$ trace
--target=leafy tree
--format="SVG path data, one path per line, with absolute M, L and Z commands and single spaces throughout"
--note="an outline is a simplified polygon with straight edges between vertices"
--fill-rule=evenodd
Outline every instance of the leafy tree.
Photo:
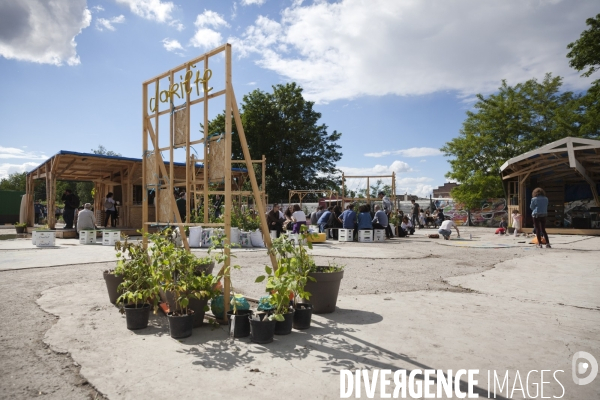
M 336 130 L 329 135 L 326 124 L 318 124 L 321 114 L 313 110 L 314 103 L 303 99 L 302 88 L 293 83 L 273 86 L 273 93 L 267 93 L 257 89 L 244 96 L 240 112 L 250 153 L 255 160 L 264 154 L 266 158 L 266 191 L 271 201 L 287 200 L 290 189 L 300 190 L 315 189 L 336 189 L 339 183 L 336 177 L 335 163 L 341 159 L 340 147 L 337 143 L 341 136 Z M 224 114 L 220 114 L 209 123 L 209 134 L 224 132 L 225 122 Z M 232 150 L 234 159 L 243 159 L 243 154 L 234 120 Z
M 116 156 L 121 156 L 121 154 L 108 150 L 102 145 L 98 145 L 98 148 L 96 149 L 91 149 L 92 153 L 95 154 L 101 155 Z
M 586 116 L 580 105 L 582 98 L 570 92 L 560 92 L 562 78 L 547 74 L 541 83 L 534 79 L 510 87 L 504 80 L 498 92 L 487 97 L 477 95 L 478 100 L 474 106 L 476 111 L 468 111 L 459 136 L 447 143 L 441 149 L 450 159 L 451 170 L 446 176 L 462 184 L 452 191 L 452 197 L 467 207 L 475 207 L 480 199 L 492 197 L 500 197 L 504 196 L 500 174 L 500 166 L 509 159 L 518 155 L 567 136 L 595 138 L 599 134 L 580 129 Z
M 5 190 L 26 191 L 26 178 L 27 172 L 19 173 L 10 173 L 7 178 L 2 178 L 0 181 L 0 190 Z
M 571 50 L 566 56 L 571 59 L 569 65 L 573 68 L 580 72 L 587 68 L 589 68 L 581 76 L 588 77 L 600 68 L 600 13 L 594 18 L 590 18 L 586 20 L 586 25 L 588 25 L 589 29 L 582 32 L 579 39 L 569 44 L 567 48 Z

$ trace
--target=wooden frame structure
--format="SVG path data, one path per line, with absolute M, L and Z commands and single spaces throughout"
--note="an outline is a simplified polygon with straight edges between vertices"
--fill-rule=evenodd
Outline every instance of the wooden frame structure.
M 27 174 L 27 185 L 29 196 L 27 200 L 28 208 L 27 222 L 29 226 L 33 226 L 33 194 L 36 183 L 42 179 L 46 181 L 46 192 L 48 212 L 48 227 L 55 230 L 56 222 L 54 211 L 56 207 L 56 184 L 57 180 L 66 181 L 84 181 L 93 182 L 95 194 L 92 206 L 95 211 L 97 225 L 101 225 L 100 220 L 106 195 L 109 191 L 115 193 L 115 200 L 119 200 L 119 223 L 117 227 L 129 234 L 135 234 L 142 226 L 142 212 L 141 197 L 136 196 L 135 189 L 142 186 L 142 159 L 86 153 L 82 153 L 62 150 Z M 234 180 L 242 182 L 246 179 L 246 171 L 238 168 L 233 168 L 232 173 Z M 177 177 L 185 176 L 186 165 L 182 163 L 174 163 L 174 172 Z M 71 232 L 67 231 L 61 233 L 63 237 L 75 237 L 75 230 Z M 202 165 L 196 164 L 196 175 L 202 173 Z M 154 213 L 153 207 L 150 211 Z
M 564 198 L 565 184 L 588 184 L 590 188 L 595 205 L 600 208 L 600 198 L 598 194 L 598 185 L 600 181 L 600 141 L 596 140 L 567 137 L 518 156 L 506 161 L 500 168 L 503 182 L 509 206 L 509 215 L 513 209 L 518 209 L 521 215 L 526 215 L 527 207 L 527 190 L 537 186 L 543 187 L 549 199 L 549 211 L 548 218 L 549 222 L 559 221 L 564 215 Z M 577 233 L 583 230 L 562 229 L 570 233 Z M 558 233 L 556 228 L 552 228 L 553 233 Z M 590 234 L 599 234 L 591 232 L 580 232 Z
M 329 189 L 323 190 L 289 190 L 289 200 L 288 204 L 292 205 L 292 200 L 294 196 L 298 196 L 299 200 L 299 205 L 302 206 L 302 202 L 305 196 L 312 194 L 328 194 L 328 199 L 332 199 L 335 195 L 336 199 L 338 195 L 337 191 Z
M 231 229 L 231 219 L 232 197 L 238 195 L 253 195 L 256 201 L 265 243 L 269 250 L 272 245 L 266 218 L 264 193 L 259 188 L 253 166 L 253 162 L 262 162 L 265 166 L 265 160 L 252 160 L 249 151 L 232 84 L 232 50 L 230 44 L 225 44 L 142 83 L 142 136 L 143 158 L 143 188 L 156 190 L 156 221 L 149 221 L 146 194 L 143 199 L 144 233 L 149 225 L 178 225 L 184 246 L 189 251 L 184 225 L 177 210 L 173 189 L 176 182 L 173 166 L 175 149 L 184 148 L 187 167 L 185 179 L 186 193 L 202 198 L 204 210 L 204 222 L 199 224 L 184 224 L 208 227 L 222 227 L 226 236 L 225 244 L 229 244 Z M 225 98 L 225 132 L 209 132 L 209 101 L 218 98 Z M 232 190 L 232 163 L 245 165 L 253 191 Z M 224 223 L 209 223 L 209 195 L 224 196 Z M 225 313 L 229 308 L 230 282 L 229 273 L 230 247 L 225 245 L 226 259 L 218 275 L 224 277 L 224 297 Z M 192 138 L 190 127 L 193 105 L 202 104 L 202 138 Z M 218 65 L 224 62 L 223 81 L 216 84 L 224 84 L 222 89 L 212 93 L 213 88 L 208 86 L 213 73 L 208 66 L 212 59 Z M 234 118 L 244 156 L 244 160 L 232 160 L 232 118 Z M 191 168 L 198 161 L 203 162 L 202 180 L 193 180 Z M 191 146 L 203 144 L 203 157 L 198 160 L 190 154 Z M 160 139 L 165 123 L 161 116 L 168 117 L 168 126 L 165 130 L 168 146 L 160 146 Z M 168 171 L 162 159 L 162 151 L 168 151 L 169 156 Z M 273 268 L 277 268 L 275 256 L 270 255 Z M 215 190 L 214 183 L 224 186 L 224 190 Z M 189 202 L 185 202 L 189 216 Z M 166 103 L 166 107 L 161 110 L 161 103 Z
M 391 178 L 391 190 L 390 199 L 394 207 L 396 207 L 396 199 L 395 176 L 395 172 L 392 172 L 392 175 L 372 176 L 346 176 L 342 171 L 342 208 L 344 208 L 346 202 L 353 202 L 366 200 L 367 204 L 371 204 L 370 187 L 370 178 L 378 179 L 387 178 Z M 366 198 L 348 197 L 345 196 L 345 183 L 346 179 L 366 179 L 367 183 Z

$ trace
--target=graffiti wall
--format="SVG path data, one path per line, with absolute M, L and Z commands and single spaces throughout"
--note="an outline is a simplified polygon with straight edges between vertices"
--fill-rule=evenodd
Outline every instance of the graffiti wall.
M 565 202 L 564 207 L 565 214 L 564 223 L 564 227 L 573 227 L 573 218 L 583 218 L 590 219 L 590 228 L 600 228 L 600 221 L 598 217 L 597 207 L 593 199 L 583 199 L 585 200 L 580 200 Z
M 506 199 L 502 198 L 486 199 L 481 201 L 481 206 L 475 209 L 467 210 L 462 208 L 452 200 L 436 200 L 434 201 L 437 208 L 442 208 L 446 216 L 450 216 L 453 221 L 458 225 L 469 225 L 469 218 L 471 226 L 492 227 L 498 227 L 503 217 L 508 218 Z

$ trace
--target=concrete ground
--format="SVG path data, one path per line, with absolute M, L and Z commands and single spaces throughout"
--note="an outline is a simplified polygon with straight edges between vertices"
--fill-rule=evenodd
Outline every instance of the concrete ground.
M 282 398 L 331 399 L 340 397 L 340 371 L 346 369 L 389 370 L 478 369 L 476 394 L 492 398 L 494 372 L 502 380 L 508 371 L 508 385 L 495 398 L 542 398 L 535 388 L 544 387 L 543 396 L 570 399 L 600 399 L 600 376 L 586 386 L 575 385 L 571 375 L 573 354 L 584 350 L 600 361 L 600 237 L 572 236 L 551 236 L 552 249 L 535 249 L 525 237 L 497 236 L 490 229 L 461 227 L 462 239 L 447 241 L 425 237 L 434 230 L 420 230 L 412 237 L 372 244 L 335 242 L 314 246 L 313 253 L 319 265 L 333 261 L 346 265 L 336 313 L 314 316 L 311 329 L 277 337 L 268 345 L 251 344 L 248 339 L 229 341 L 225 327 L 207 325 L 194 330 L 192 337 L 181 340 L 170 339 L 164 315 L 151 316 L 150 327 L 140 331 L 127 331 L 123 316 L 109 303 L 101 271 L 114 266 L 114 249 L 104 246 L 82 246 L 74 239 L 57 240 L 57 248 L 37 249 L 26 239 L 0 240 L 0 283 L 6 304 L 0 311 L 3 323 L 0 327 L 0 374 L 0 398 L 20 399 L 40 396 L 59 399 L 106 398 L 114 399 L 220 397 L 254 399 Z M 263 295 L 263 285 L 252 283 L 268 261 L 264 250 L 235 249 L 236 261 L 243 269 L 233 271 L 232 279 L 235 289 L 253 298 Z M 379 387 L 373 396 L 380 399 Z M 488 385 L 488 370 L 493 382 Z

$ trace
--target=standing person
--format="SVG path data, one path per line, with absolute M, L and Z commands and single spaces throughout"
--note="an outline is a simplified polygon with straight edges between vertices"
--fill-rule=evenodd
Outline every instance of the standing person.
M 522 216 L 517 209 L 513 209 L 512 211 L 512 215 L 514 231 L 514 235 L 515 237 L 519 236 L 520 230 L 521 230 Z
M 43 218 L 43 207 L 40 203 L 39 200 L 36 200 L 34 206 L 35 224 L 39 224 L 41 219 Z
M 379 192 L 378 196 L 382 201 L 383 211 L 386 215 L 388 219 L 388 223 L 390 218 L 392 210 L 392 203 L 391 201 L 384 192 Z M 388 238 L 392 238 L 394 236 L 391 228 L 389 224 L 389 222 L 386 228 L 386 235 Z
M 329 221 L 331 215 L 333 210 L 333 206 L 331 206 L 326 210 L 324 211 L 318 220 L 317 223 L 319 227 L 319 231 L 320 233 L 324 233 Z
M 387 239 L 391 239 L 391 235 L 387 233 L 389 230 L 391 234 L 391 229 L 389 229 L 389 223 L 388 218 L 386 214 L 379 205 L 375 205 L 374 209 L 375 213 L 374 217 L 372 221 L 372 225 L 374 229 L 381 229 L 385 230 Z
M 292 221 L 294 222 L 293 229 L 293 233 L 298 234 L 296 233 L 300 233 L 300 229 L 302 225 L 306 225 L 306 214 L 301 210 L 300 205 L 296 204 L 293 206 Z
M 91 210 L 91 204 L 86 202 L 83 208 L 84 209 L 79 212 L 77 224 L 77 230 L 78 234 L 81 230 L 96 230 L 94 214 Z
M 330 228 L 331 237 L 335 240 L 339 239 L 338 238 L 338 229 L 343 227 L 342 223 L 340 219 L 342 212 L 340 205 L 336 205 L 333 209 L 328 223 L 328 227 Z
M 187 193 L 183 192 L 179 194 L 179 198 L 176 201 L 177 208 L 182 222 L 186 222 L 186 194 Z
M 281 235 L 283 226 L 282 224 L 283 220 L 280 213 L 280 207 L 278 203 L 274 203 L 273 208 L 267 214 L 267 222 L 270 231 L 276 230 L 278 238 Z
M 116 227 L 116 206 L 115 208 L 116 203 L 114 199 L 113 198 L 113 193 L 109 192 L 106 197 L 104 203 L 105 213 L 105 217 L 104 226 L 108 228 L 108 224 L 109 216 L 111 219 L 111 225 L 112 227 Z
M 445 240 L 449 240 L 450 236 L 452 232 L 451 229 L 454 227 L 457 232 L 457 236 L 460 237 L 460 233 L 457 226 L 453 221 L 448 218 L 448 219 L 444 220 L 441 225 L 439 230 L 438 231 L 444 238 Z
M 532 198 L 530 206 L 532 212 L 532 216 L 538 244 L 539 247 L 542 248 L 542 235 L 546 243 L 546 248 L 551 248 L 546 230 L 546 223 L 548 200 L 543 189 L 538 187 L 532 191 Z
M 416 203 L 414 199 L 411 199 L 412 207 L 411 222 L 413 226 L 413 227 L 417 225 L 418 221 L 419 212 L 420 208 L 418 203 Z
M 61 198 L 64 203 L 63 218 L 65 222 L 65 226 L 64 229 L 73 229 L 74 215 L 75 211 L 79 205 L 79 200 L 76 195 L 74 195 L 70 189 L 65 189 L 65 190 Z

